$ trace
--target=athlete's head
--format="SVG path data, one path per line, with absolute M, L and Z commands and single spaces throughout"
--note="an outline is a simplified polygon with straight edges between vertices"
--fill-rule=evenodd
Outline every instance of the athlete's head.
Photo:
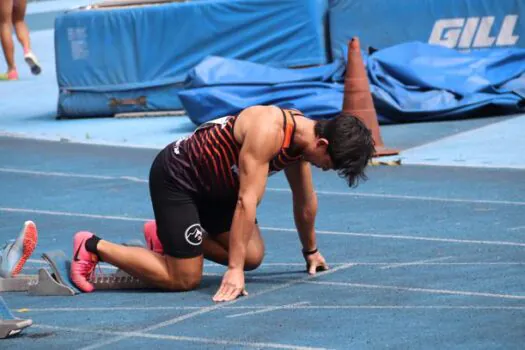
M 342 113 L 332 119 L 316 121 L 314 129 L 316 139 L 312 146 L 306 149 L 304 155 L 305 159 L 314 165 L 325 170 L 333 169 L 337 171 L 340 177 L 344 177 L 351 187 L 357 185 L 360 179 L 367 179 L 364 170 L 375 151 L 373 138 L 370 131 L 363 122 L 356 117 L 345 113 Z

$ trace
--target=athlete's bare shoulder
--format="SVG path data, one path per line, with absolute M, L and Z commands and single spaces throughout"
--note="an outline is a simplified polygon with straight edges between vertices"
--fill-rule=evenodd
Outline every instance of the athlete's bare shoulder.
M 245 136 L 249 133 L 254 133 L 263 134 L 267 133 L 271 135 L 275 135 L 275 138 L 278 138 L 282 132 L 283 126 L 283 117 L 281 109 L 275 106 L 262 106 L 256 105 L 245 109 L 240 113 L 235 124 L 234 134 L 238 142 L 243 143 Z

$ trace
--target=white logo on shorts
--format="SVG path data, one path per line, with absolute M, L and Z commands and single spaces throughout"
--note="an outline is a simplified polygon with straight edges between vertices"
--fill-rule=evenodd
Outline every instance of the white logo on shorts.
M 196 246 L 200 245 L 202 243 L 204 231 L 200 225 L 201 224 L 193 224 L 186 229 L 185 234 L 185 238 L 187 242 L 191 245 Z

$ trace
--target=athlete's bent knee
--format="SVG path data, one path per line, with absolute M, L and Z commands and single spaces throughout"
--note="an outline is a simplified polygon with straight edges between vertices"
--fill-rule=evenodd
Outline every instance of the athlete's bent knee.
M 249 271 L 251 271 L 257 269 L 261 264 L 263 260 L 264 256 L 264 251 L 260 252 L 257 252 L 250 255 L 246 257 L 245 263 L 244 270 Z
M 198 288 L 202 280 L 202 276 L 195 276 L 188 275 L 184 276 L 173 276 L 166 284 L 166 289 L 177 292 L 188 291 Z
M 202 258 L 194 264 L 186 262 L 183 264 L 175 259 L 165 255 L 165 260 L 167 267 L 168 273 L 163 284 L 164 288 L 170 291 L 187 291 L 195 289 L 200 285 L 202 278 Z
M 185 291 L 189 291 L 198 288 L 201 282 L 201 277 L 199 276 L 200 277 L 183 278 L 179 280 L 180 284 L 180 290 Z

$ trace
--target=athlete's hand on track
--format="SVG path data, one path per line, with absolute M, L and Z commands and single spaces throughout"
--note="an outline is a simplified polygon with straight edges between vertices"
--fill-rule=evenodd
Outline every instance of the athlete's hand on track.
M 235 299 L 240 295 L 244 296 L 249 295 L 245 289 L 244 271 L 241 269 L 231 269 L 229 268 L 224 275 L 222 281 L 221 285 L 219 289 L 213 298 L 214 302 L 230 301 Z
M 321 252 L 316 252 L 316 253 L 309 255 L 308 254 L 305 258 L 307 266 L 307 270 L 309 274 L 313 275 L 318 271 L 324 271 L 329 269 L 329 268 L 324 258 L 320 253 Z

